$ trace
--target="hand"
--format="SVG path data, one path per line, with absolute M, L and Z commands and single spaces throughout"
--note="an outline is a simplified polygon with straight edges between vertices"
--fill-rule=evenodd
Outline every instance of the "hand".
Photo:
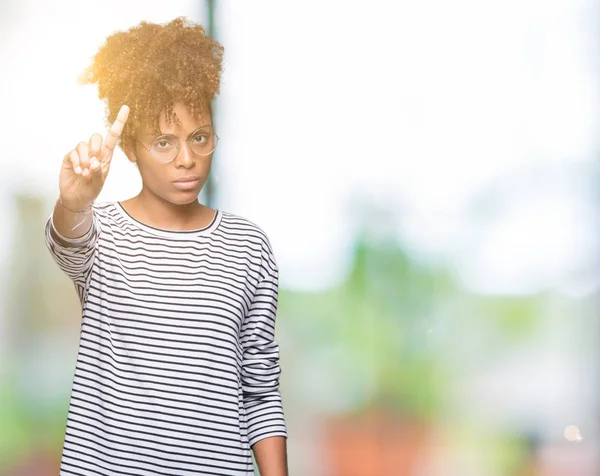
M 120 110 L 115 121 L 110 128 L 104 140 L 100 134 L 93 134 L 88 143 L 80 142 L 77 147 L 65 156 L 63 160 L 59 177 L 59 187 L 62 204 L 68 209 L 76 211 L 88 208 L 101 192 L 109 170 L 114 150 L 117 144 L 129 115 L 129 106 L 123 105 Z

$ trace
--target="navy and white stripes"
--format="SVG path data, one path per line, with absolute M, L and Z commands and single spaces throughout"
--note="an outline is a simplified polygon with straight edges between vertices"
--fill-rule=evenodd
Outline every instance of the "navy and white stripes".
M 191 231 L 158 230 L 134 220 L 118 203 L 95 205 L 93 226 L 85 236 L 72 240 L 59 236 L 50 218 L 46 226 L 46 242 L 59 267 L 73 280 L 82 303 L 81 338 L 73 384 L 60 475 L 166 475 L 254 475 L 250 447 L 262 438 L 287 435 L 279 388 L 279 349 L 274 336 L 278 289 L 278 270 L 268 238 L 260 228 L 243 218 L 219 210 L 207 228 Z

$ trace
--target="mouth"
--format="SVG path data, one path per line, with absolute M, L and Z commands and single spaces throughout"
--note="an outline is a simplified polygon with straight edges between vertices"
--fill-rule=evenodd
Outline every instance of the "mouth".
M 187 177 L 182 177 L 172 182 L 175 187 L 181 190 L 188 190 L 196 188 L 199 184 L 200 180 L 199 177 L 193 176 L 185 176 Z

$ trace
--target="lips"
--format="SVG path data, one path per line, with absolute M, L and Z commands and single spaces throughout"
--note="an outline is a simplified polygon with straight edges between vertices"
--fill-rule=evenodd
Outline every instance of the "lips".
M 182 183 L 195 182 L 199 181 L 199 177 L 195 176 L 186 176 L 175 180 L 174 183 Z
M 176 179 L 173 183 L 176 188 L 180 190 L 191 190 L 195 188 L 199 185 L 200 181 L 199 177 L 191 176 L 187 176 Z

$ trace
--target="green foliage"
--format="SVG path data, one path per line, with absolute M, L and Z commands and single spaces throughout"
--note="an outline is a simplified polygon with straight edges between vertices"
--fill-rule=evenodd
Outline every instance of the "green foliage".
M 13 464 L 21 461 L 31 454 L 44 448 L 51 448 L 58 452 L 64 435 L 68 401 L 64 399 L 46 408 L 32 407 L 31 402 L 19 392 L 17 381 L 18 363 L 13 362 L 4 362 L 10 366 L 2 374 L 0 380 L 0 439 L 0 473 Z
M 5 375 L 0 383 L 0 428 L 3 428 L 0 432 L 0 469 L 5 468 L 18 458 L 19 452 L 23 452 L 29 445 L 31 441 L 31 436 L 30 429 L 23 425 L 23 412 L 18 399 L 5 380 Z
M 353 406 L 345 410 L 358 412 L 384 407 L 392 412 L 429 417 L 436 411 L 443 391 L 442 376 L 437 364 L 435 350 L 427 341 L 436 295 L 450 291 L 452 282 L 441 273 L 434 273 L 411 261 L 396 244 L 372 245 L 362 239 L 356 246 L 354 267 L 347 281 L 337 288 L 321 293 L 297 293 L 281 291 L 280 311 L 290 319 L 302 323 L 294 335 L 313 353 L 332 347 L 339 349 L 337 362 L 326 362 L 333 381 L 332 387 L 342 394 L 349 392 L 357 394 L 352 398 L 346 398 Z M 343 379 L 343 375 L 351 372 L 353 379 Z
M 531 297 L 524 298 L 520 297 L 509 298 L 505 297 L 489 297 L 473 300 L 473 308 L 474 315 L 485 316 L 499 329 L 500 329 L 507 339 L 514 341 L 526 338 L 535 330 L 538 324 L 538 319 L 540 315 L 540 308 L 543 304 L 543 295 L 541 298 Z
M 325 364 L 318 372 L 328 372 L 328 384 L 338 400 L 345 402 L 343 408 L 334 410 L 349 413 L 383 408 L 390 412 L 424 419 L 435 418 L 451 393 L 450 383 L 453 377 L 448 371 L 445 360 L 449 354 L 460 353 L 466 342 L 485 346 L 487 342 L 513 343 L 530 335 L 535 330 L 542 300 L 529 297 L 486 297 L 470 295 L 461 289 L 450 272 L 440 267 L 434 268 L 417 261 L 404 251 L 398 243 L 390 240 L 375 242 L 363 236 L 356 244 L 353 269 L 346 281 L 335 288 L 319 293 L 298 293 L 282 290 L 280 298 L 280 311 L 294 328 L 294 340 L 298 341 L 298 347 L 310 353 L 329 357 L 316 360 Z

